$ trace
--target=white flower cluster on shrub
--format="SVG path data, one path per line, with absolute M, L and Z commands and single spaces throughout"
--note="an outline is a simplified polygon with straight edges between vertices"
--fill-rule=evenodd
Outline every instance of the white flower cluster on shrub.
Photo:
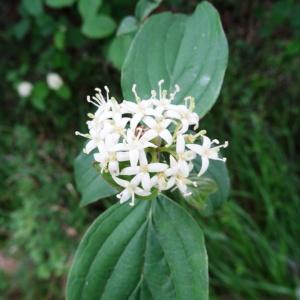
M 152 90 L 150 99 L 141 99 L 136 92 L 136 84 L 132 89 L 135 96 L 136 102 L 124 101 L 119 103 L 109 95 L 109 89 L 105 86 L 106 94 L 105 98 L 98 87 L 95 96 L 87 98 L 88 102 L 93 103 L 97 108 L 96 113 L 87 115 L 91 118 L 87 122 L 89 134 L 75 133 L 89 139 L 84 150 L 87 154 L 94 150 L 94 159 L 100 164 L 101 172 L 109 172 L 114 181 L 123 190 L 117 195 L 121 203 L 131 199 L 130 205 L 134 205 L 135 196 L 148 196 L 155 190 L 161 191 L 178 188 L 183 195 L 187 196 L 191 194 L 189 186 L 197 186 L 196 182 L 189 179 L 194 167 L 193 162 L 199 155 L 202 162 L 198 176 L 203 175 L 208 168 L 210 159 L 226 161 L 218 155 L 219 149 L 227 147 L 228 141 L 220 145 L 218 140 L 207 137 L 205 129 L 196 132 L 199 122 L 199 116 L 193 111 L 195 105 L 193 97 L 186 97 L 183 104 L 176 105 L 171 102 L 180 89 L 177 84 L 173 93 L 168 94 L 166 90 L 162 90 L 163 80 L 158 83 L 159 91 Z

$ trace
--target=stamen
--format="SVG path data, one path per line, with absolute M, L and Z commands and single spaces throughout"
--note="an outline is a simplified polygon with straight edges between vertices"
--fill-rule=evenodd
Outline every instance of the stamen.
M 90 134 L 85 134 L 78 132 L 80 131 L 75 131 L 75 135 L 80 136 L 87 138 L 90 138 L 91 137 Z
M 88 103 L 92 103 L 94 105 L 99 108 L 100 107 L 99 103 L 95 102 L 93 100 L 92 101 L 90 96 L 89 96 L 87 96 L 87 101 Z
M 107 102 L 108 100 L 109 102 L 109 88 L 106 86 L 104 86 L 104 88 L 106 91 Z
M 173 100 L 178 92 L 180 91 L 180 88 L 176 83 L 175 87 L 175 91 L 172 93 L 170 93 L 170 100 Z
M 137 94 L 136 88 L 136 84 L 133 84 L 132 89 L 133 94 L 134 94 L 136 101 L 136 102 L 140 102 L 140 98 Z
M 164 82 L 164 80 L 160 80 L 158 83 L 159 87 L 159 96 L 161 100 L 162 98 L 162 85 Z
M 154 98 L 156 98 L 157 94 L 158 93 L 154 90 L 151 90 L 151 96 L 152 100 Z

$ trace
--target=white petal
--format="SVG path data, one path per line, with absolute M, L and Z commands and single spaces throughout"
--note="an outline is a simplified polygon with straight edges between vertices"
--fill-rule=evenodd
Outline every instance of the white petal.
M 148 162 L 147 157 L 145 151 L 141 150 L 140 149 L 139 157 L 140 165 L 145 166 L 143 165 L 148 165 Z
M 156 137 L 158 136 L 157 132 L 151 129 L 147 131 L 146 131 L 141 138 L 142 143 L 143 142 L 150 141 Z
M 136 113 L 131 120 L 130 125 L 131 129 L 134 130 L 135 130 L 138 124 L 142 119 L 143 118 L 143 114 L 139 113 Z
M 158 182 L 158 176 L 156 175 L 152 177 L 151 180 L 151 187 L 155 186 Z
M 179 119 L 181 118 L 179 113 L 174 110 L 169 110 L 167 111 L 166 111 L 164 115 L 166 115 L 164 116 L 170 118 L 175 119 Z
M 149 173 L 143 173 L 142 178 L 142 187 L 147 191 L 149 191 L 151 188 L 151 182 Z
M 162 139 L 166 141 L 167 145 L 171 145 L 173 141 L 173 139 L 171 133 L 166 129 L 162 131 L 161 131 L 159 135 Z
M 211 141 L 207 136 L 203 136 L 203 142 L 202 146 L 205 148 L 210 148 L 211 146 Z
M 188 177 L 190 170 L 189 166 L 187 162 L 182 160 L 179 160 L 178 163 L 178 167 L 180 171 L 184 177 Z
M 172 122 L 172 120 L 170 119 L 166 119 L 164 120 L 163 121 L 163 125 L 166 129 Z
M 151 117 L 148 116 L 143 119 L 143 120 L 146 125 L 151 128 L 154 128 L 156 126 L 157 122 Z
M 131 181 L 131 185 L 132 184 L 136 186 L 140 183 L 142 179 L 142 175 L 143 175 L 142 173 L 138 173 Z
M 177 153 L 183 153 L 185 148 L 185 143 L 184 136 L 180 134 L 181 135 L 177 135 L 176 150 Z
M 203 147 L 197 144 L 187 144 L 186 147 L 188 148 L 199 155 L 202 155 L 203 151 Z
M 88 154 L 97 147 L 96 142 L 94 140 L 90 140 L 86 145 L 84 149 L 84 151 L 87 155 Z
M 205 157 L 202 157 L 202 163 L 201 168 L 198 174 L 198 176 L 200 176 L 205 173 L 205 172 L 208 168 L 209 164 L 209 159 Z
M 145 196 L 143 197 L 148 196 L 151 194 L 149 191 L 146 191 L 138 187 L 137 187 L 135 191 L 136 194 L 140 196 Z
M 138 166 L 135 166 L 131 167 L 126 167 L 123 169 L 122 170 L 120 174 L 123 175 L 127 175 L 129 176 L 138 174 L 140 171 L 140 167 Z
M 118 175 L 119 173 L 119 165 L 117 161 L 110 161 L 108 166 L 109 172 L 113 175 Z
M 179 133 L 181 133 L 181 134 L 186 132 L 188 130 L 189 124 L 187 120 L 188 119 L 181 119 L 182 127 L 180 128 Z
M 127 152 L 118 152 L 116 153 L 117 159 L 117 160 L 121 162 L 124 161 L 128 161 L 129 159 L 129 153 Z
M 136 166 L 138 162 L 139 156 L 139 150 L 134 149 L 129 151 L 129 155 L 131 166 Z
M 125 180 L 119 178 L 115 176 L 112 176 L 112 177 L 117 184 L 121 186 L 126 188 L 128 186 L 129 182 Z
M 165 189 L 167 190 L 171 188 L 175 185 L 175 179 L 176 178 L 172 177 L 168 179 Z
M 125 151 L 129 150 L 129 148 L 128 144 L 124 143 L 119 143 L 115 145 L 109 150 L 114 151 Z
M 127 189 L 123 190 L 119 195 L 120 195 L 119 200 L 120 198 L 120 202 L 121 204 L 127 201 L 131 198 L 131 195 Z
M 94 159 L 98 162 L 102 162 L 104 157 L 102 153 L 95 153 L 94 155 Z
M 168 166 L 167 164 L 161 163 L 150 163 L 148 166 L 149 173 L 150 172 L 162 172 L 166 170 L 167 170 Z

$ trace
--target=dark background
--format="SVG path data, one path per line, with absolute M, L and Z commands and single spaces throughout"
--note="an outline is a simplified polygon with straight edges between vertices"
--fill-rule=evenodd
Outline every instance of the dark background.
M 5 1 L 0 8 L 0 181 L 0 299 L 63 300 L 65 279 L 72 255 L 85 228 L 104 209 L 100 202 L 85 208 L 79 208 L 80 196 L 75 188 L 73 174 L 73 160 L 82 147 L 82 140 L 74 136 L 74 131 L 83 128 L 85 115 L 91 108 L 85 101 L 85 96 L 92 93 L 94 87 L 108 84 L 116 97 L 120 95 L 120 75 L 118 68 L 124 52 L 112 53 L 111 44 L 115 38 L 115 32 L 103 39 L 91 39 L 81 34 L 81 20 L 76 4 L 62 9 L 51 8 L 46 5 L 36 10 L 25 1 Z M 210 265 L 210 281 L 211 299 L 300 299 L 300 214 L 299 183 L 300 67 L 300 2 L 295 0 L 261 1 L 215 0 L 211 1 L 219 11 L 229 41 L 230 51 L 229 64 L 220 98 L 214 108 L 202 121 L 210 136 L 230 141 L 230 145 L 226 152 L 232 187 L 229 201 L 213 216 L 201 219 L 205 232 Z M 104 1 L 102 10 L 118 24 L 123 17 L 134 14 L 135 2 L 127 0 Z M 166 1 L 154 12 L 167 11 L 191 13 L 199 1 Z M 64 79 L 64 89 L 58 92 L 47 89 L 45 78 L 49 71 L 56 71 Z M 34 85 L 32 96 L 21 98 L 15 89 L 24 79 Z M 37 1 L 31 0 L 33 6 Z

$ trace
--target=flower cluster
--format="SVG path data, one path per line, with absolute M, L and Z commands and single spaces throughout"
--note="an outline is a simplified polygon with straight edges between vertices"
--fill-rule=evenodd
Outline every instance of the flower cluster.
M 77 135 L 85 136 L 88 140 L 83 152 L 88 154 L 93 151 L 95 161 L 99 163 L 102 172 L 109 172 L 116 184 L 121 188 L 121 192 L 117 196 L 122 203 L 131 199 L 130 205 L 134 205 L 136 195 L 142 197 L 149 196 L 154 191 L 161 191 L 178 188 L 183 195 L 187 196 L 191 194 L 189 186 L 197 186 L 196 182 L 191 179 L 190 174 L 194 168 L 193 161 L 199 155 L 202 161 L 198 176 L 202 176 L 208 168 L 210 159 L 225 161 L 225 158 L 220 158 L 218 154 L 220 148 L 227 148 L 228 142 L 220 145 L 218 140 L 207 137 L 205 129 L 196 132 L 199 122 L 199 116 L 193 111 L 195 105 L 193 97 L 186 97 L 183 104 L 177 105 L 172 102 L 180 89 L 176 84 L 174 92 L 170 93 L 162 89 L 163 80 L 158 82 L 159 91 L 152 90 L 150 99 L 141 99 L 136 92 L 136 85 L 133 85 L 132 91 L 135 97 L 135 102 L 125 101 L 118 103 L 115 98 L 110 97 L 108 87 L 104 87 L 107 95 L 103 96 L 102 91 L 97 88 L 95 96 L 88 96 L 86 100 L 97 107 L 95 114 L 88 114 L 90 120 L 86 122 L 90 133 L 84 134 L 76 132 Z

